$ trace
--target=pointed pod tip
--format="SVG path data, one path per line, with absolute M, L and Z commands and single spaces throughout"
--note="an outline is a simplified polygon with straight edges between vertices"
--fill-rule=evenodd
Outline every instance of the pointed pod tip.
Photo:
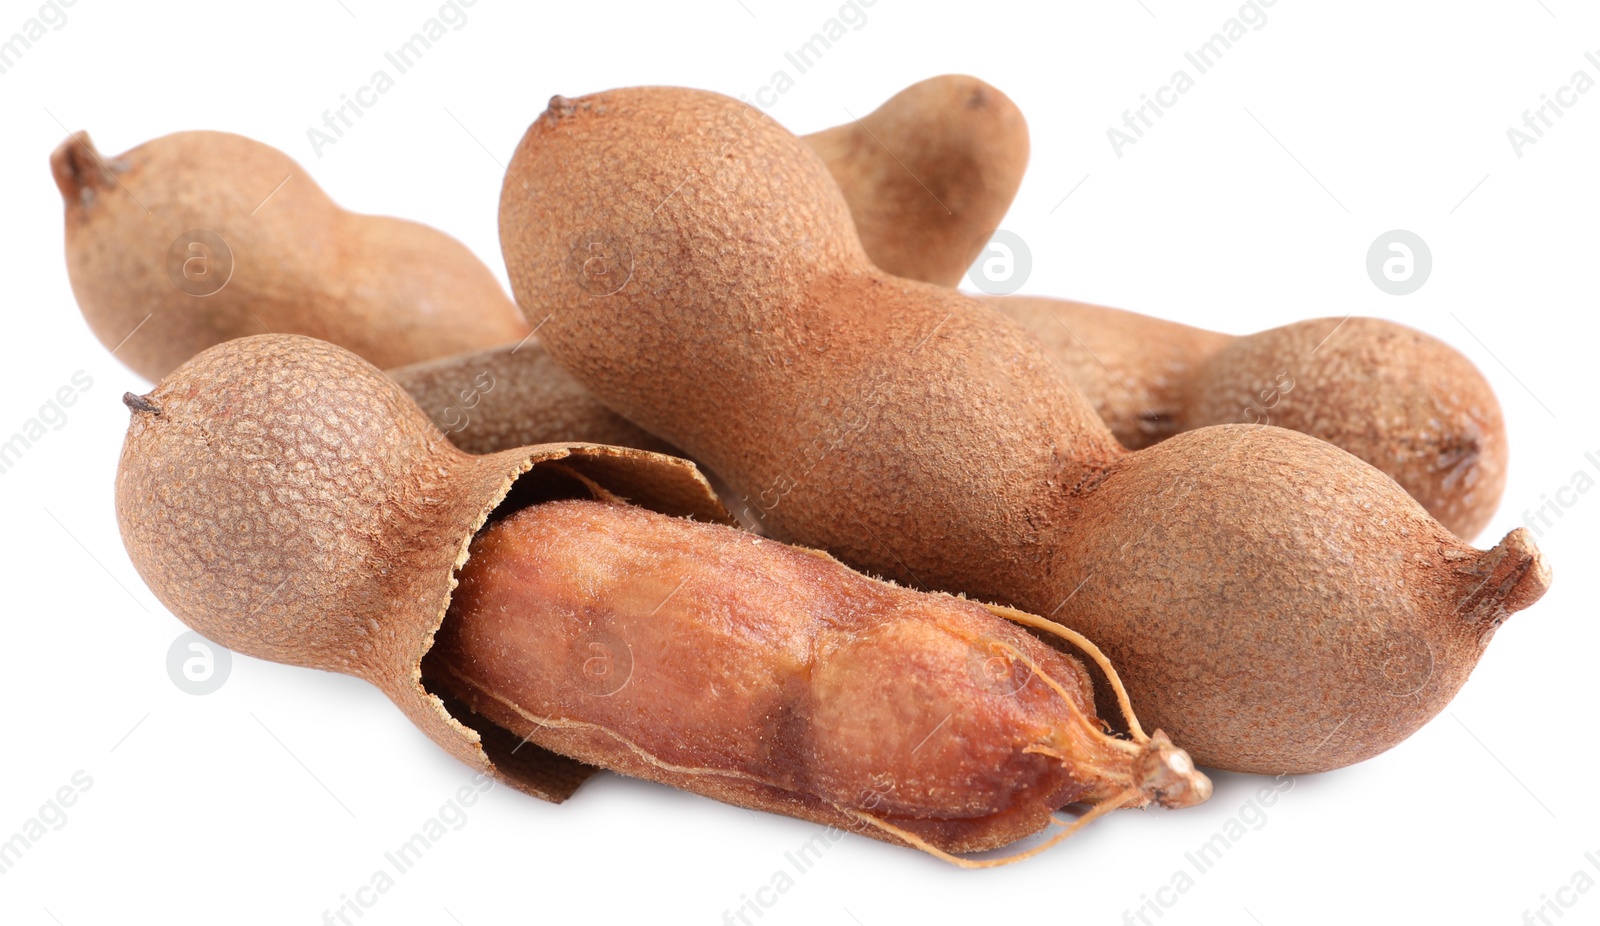
M 1518 527 L 1510 532 L 1499 544 L 1485 555 L 1486 560 L 1493 557 L 1494 575 L 1505 575 L 1507 580 L 1502 600 L 1507 613 L 1513 613 L 1532 605 L 1548 591 L 1553 577 L 1552 570 L 1534 541 L 1532 533 L 1525 527 Z
M 1490 553 L 1502 552 L 1502 557 L 1515 570 L 1515 580 L 1506 596 L 1506 611 L 1520 611 L 1541 598 L 1550 590 L 1550 566 L 1539 551 L 1539 545 L 1533 543 L 1533 533 L 1526 528 L 1517 528 L 1495 547 Z
M 130 392 L 124 392 L 122 399 L 124 405 L 134 412 L 159 415 L 161 409 L 146 396 L 137 395 Z
M 1491 629 L 1497 627 L 1509 616 L 1534 604 L 1548 591 L 1552 581 L 1552 572 L 1527 527 L 1513 529 L 1492 549 L 1459 554 L 1456 569 L 1461 598 L 1452 613 L 1462 618 L 1462 626 Z
M 576 100 L 557 94 L 550 98 L 545 114 L 548 118 L 552 119 L 570 116 L 577 110 Z
M 1213 784 L 1209 777 L 1198 769 L 1187 752 L 1176 746 L 1164 732 L 1156 730 L 1144 745 L 1144 750 L 1137 765 L 1137 788 L 1150 800 L 1168 809 L 1178 809 L 1198 805 L 1208 800 L 1213 794 Z
M 93 188 L 98 184 L 105 173 L 102 161 L 87 133 L 81 130 L 73 133 L 52 152 L 50 160 L 52 173 L 63 198 L 69 206 L 77 203 L 84 195 L 85 191 Z

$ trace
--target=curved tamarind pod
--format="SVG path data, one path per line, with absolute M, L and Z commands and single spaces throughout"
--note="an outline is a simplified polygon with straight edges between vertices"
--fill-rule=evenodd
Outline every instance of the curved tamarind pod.
M 1507 444 L 1501 408 L 1483 374 L 1462 353 L 1419 331 L 1382 319 L 1350 317 L 1305 320 L 1254 334 L 1235 337 L 1111 308 L 1040 297 L 1009 296 L 982 300 L 1026 326 L 1062 364 L 1123 445 L 1137 450 L 1187 430 L 1232 422 L 1269 424 L 1310 434 L 1343 448 L 1385 472 L 1453 533 L 1469 539 L 1482 531 L 1496 511 L 1505 487 Z
M 949 853 L 1001 845 L 1048 826 L 1062 801 L 1096 801 L 1084 822 L 1119 806 L 1155 801 L 1178 808 L 1205 800 L 1211 784 L 1163 734 L 1145 735 L 1119 689 L 1131 739 L 1108 736 L 1094 712 L 1091 682 L 1079 660 L 1050 648 L 1015 625 L 1022 622 L 1074 645 L 1113 681 L 1116 673 L 1087 641 L 1032 615 L 1006 614 L 952 596 L 914 592 L 855 574 L 822 553 L 781 546 L 716 523 L 727 517 L 691 465 L 665 456 L 592 444 L 544 445 L 475 457 L 450 446 L 394 382 L 347 350 L 302 336 L 260 336 L 232 340 L 202 352 L 143 396 L 124 397 L 133 414 L 116 478 L 117 517 L 131 560 L 159 599 L 198 632 L 249 655 L 356 675 L 379 687 L 436 742 L 472 766 L 546 799 L 563 800 L 597 764 L 748 806 L 841 825 L 976 866 Z M 949 738 L 931 737 L 923 722 L 941 705 L 949 708 Z M 626 677 L 609 672 L 615 656 L 626 658 Z
M 354 675 L 377 686 L 429 737 L 463 762 L 543 799 L 562 801 L 595 769 L 534 746 L 434 696 L 420 682 L 420 665 L 446 610 L 471 538 L 498 507 L 577 493 L 586 496 L 585 479 L 665 514 L 724 521 L 728 516 L 691 463 L 637 450 L 589 445 L 545 445 L 474 457 L 452 447 L 399 387 L 354 353 L 301 336 L 263 335 L 230 340 L 203 351 L 142 396 L 127 395 L 131 418 L 117 473 L 116 504 L 120 532 L 131 560 L 157 598 L 190 627 L 230 649 L 261 658 Z
M 408 393 L 452 443 L 468 453 L 485 454 L 537 443 L 584 442 L 628 447 L 681 456 L 671 446 L 611 411 L 550 358 L 538 340 L 528 339 L 521 342 L 400 367 L 386 372 Z
M 154 381 L 206 347 L 230 338 L 263 333 L 299 333 L 338 343 L 383 368 L 414 364 L 521 340 L 529 327 L 487 268 L 454 238 L 417 222 L 347 212 L 333 203 L 294 159 L 270 146 L 232 133 L 193 131 L 166 135 L 111 158 L 100 155 L 84 131 L 73 134 L 51 154 L 51 170 L 65 203 L 68 273 L 84 316 L 97 337 L 139 374 Z M 825 156 L 861 217 L 863 240 L 887 270 L 903 276 L 955 284 L 1013 199 L 1027 160 L 1027 127 L 1010 99 L 976 78 L 949 74 L 919 82 L 864 118 L 808 137 Z M 524 423 L 507 419 L 506 435 Z
M 1024 116 L 1004 93 L 975 77 L 944 74 L 909 86 L 862 119 L 802 137 L 823 158 L 849 204 L 863 247 L 876 265 L 892 275 L 953 286 L 962 278 L 976 251 L 1001 220 L 1019 188 L 1030 150 Z M 513 344 L 424 361 L 389 371 L 457 446 L 472 453 L 488 453 L 523 445 L 568 440 L 619 445 L 681 455 L 677 450 L 608 409 L 549 358 L 542 345 L 532 338 Z
M 384 368 L 519 340 L 530 328 L 489 269 L 455 238 L 417 222 L 348 212 L 332 202 L 296 162 L 270 145 L 228 133 L 197 131 L 162 136 L 112 158 L 101 156 L 83 131 L 70 136 L 51 156 L 51 168 L 65 204 L 66 258 L 73 291 L 94 334 L 136 373 L 155 381 L 206 347 L 236 337 L 270 332 L 304 334 L 340 344 Z
M 917 586 L 956 591 L 1050 617 L 1092 638 L 1116 664 L 1145 719 L 1182 742 L 1199 763 L 1246 771 L 1307 772 L 1347 765 L 1389 749 L 1442 709 L 1463 682 L 1496 625 L 1543 594 L 1551 575 L 1524 530 L 1481 552 L 1453 536 L 1383 473 L 1337 447 L 1286 429 L 1240 424 L 1198 429 L 1142 451 L 1125 451 L 1040 343 L 1018 324 L 955 291 L 884 275 L 862 253 L 846 204 L 816 153 L 757 110 L 716 94 L 672 88 L 634 88 L 553 101 L 520 142 L 501 194 L 501 235 L 513 289 L 528 315 L 550 319 L 539 332 L 552 356 L 610 407 L 697 458 L 760 508 L 773 537 L 827 550 L 852 566 Z M 1426 675 L 1414 688 L 1393 681 Z
M 1008 210 L 1022 181 L 1030 149 L 1027 124 L 1018 107 L 1002 92 L 977 78 L 963 75 L 942 75 L 913 84 L 861 119 L 802 137 L 824 160 L 847 201 L 864 250 L 875 265 L 894 276 L 955 287 Z

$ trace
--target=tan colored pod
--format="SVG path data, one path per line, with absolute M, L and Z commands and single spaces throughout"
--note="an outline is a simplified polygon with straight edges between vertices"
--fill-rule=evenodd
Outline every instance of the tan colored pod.
M 1027 124 L 1017 106 L 1001 91 L 975 77 L 945 74 L 911 85 L 863 118 L 803 138 L 824 160 L 847 201 L 864 249 L 875 265 L 891 275 L 949 286 L 957 285 L 1000 222 L 1020 187 L 1030 151 Z
M 97 153 L 85 132 L 76 133 L 53 152 L 51 167 L 65 204 L 66 259 L 74 293 L 94 334 L 136 373 L 155 381 L 204 348 L 231 338 L 268 332 L 305 334 L 339 344 L 386 368 L 520 340 L 530 329 L 489 269 L 457 240 L 430 227 L 400 219 L 347 212 L 331 201 L 297 162 L 272 147 L 238 135 L 201 131 L 164 135 L 110 159 Z
M 1132 450 L 1147 447 L 1174 434 L 1210 425 L 1242 422 L 1276 425 L 1309 434 L 1341 447 L 1387 473 L 1449 530 L 1466 539 L 1478 535 L 1495 513 L 1505 486 L 1507 444 L 1501 408 L 1483 374 L 1460 352 L 1422 332 L 1382 319 L 1352 317 L 1311 319 L 1253 334 L 1235 337 L 1116 309 L 1046 297 L 988 297 L 984 300 L 1029 329 L 1059 359 L 1122 444 Z
M 484 454 L 529 445 L 572 441 L 630 447 L 681 456 L 669 445 L 611 411 L 552 360 L 537 339 L 425 362 L 387 371 L 455 446 L 469 453 Z
M 337 207 L 290 156 L 258 141 L 227 133 L 192 130 L 157 138 L 114 158 L 102 157 L 84 132 L 75 133 L 53 152 L 50 165 L 65 204 L 67 265 L 74 291 L 94 334 L 140 375 L 155 381 L 203 348 L 234 337 L 263 333 L 300 333 L 343 345 L 381 367 L 398 367 L 517 341 L 528 333 L 527 323 L 482 262 L 444 232 L 402 219 L 351 213 Z M 859 214 L 867 248 L 893 274 L 954 284 L 1011 203 L 1027 160 L 1027 127 L 1009 98 L 975 78 L 946 74 L 904 90 L 864 119 L 808 136 L 826 157 Z
M 864 249 L 879 268 L 892 275 L 953 286 L 961 279 L 977 251 L 1007 211 L 1021 183 L 1029 152 L 1027 123 L 1008 96 L 976 77 L 943 74 L 911 85 L 862 119 L 802 137 L 824 160 L 849 203 Z M 530 340 L 389 370 L 452 442 L 471 453 L 487 453 L 529 444 L 573 440 L 641 448 L 676 455 L 681 452 L 611 411 L 554 362 L 537 340 Z
M 470 456 L 449 445 L 398 386 L 353 354 L 330 344 L 299 336 L 265 335 L 232 340 L 202 352 L 144 395 L 125 398 L 133 412 L 115 483 L 117 516 L 129 557 L 158 599 L 186 624 L 224 646 L 256 657 L 350 674 L 378 686 L 425 734 L 462 761 L 543 799 L 563 801 L 594 769 L 519 740 L 457 705 L 446 705 L 422 686 L 419 666 L 447 609 L 470 540 L 498 505 L 586 493 L 584 478 L 661 513 L 719 521 L 727 516 L 691 463 L 635 450 L 579 444 L 529 447 L 486 456 Z
M 1488 552 L 1475 549 L 1447 531 L 1385 474 L 1332 445 L 1297 432 L 1257 425 L 1221 425 L 1189 431 L 1120 459 L 1076 509 L 1051 558 L 1058 571 L 1051 617 L 1095 639 L 1117 665 L 1143 718 L 1180 737 L 1202 764 L 1265 773 L 1321 771 L 1368 759 L 1398 744 L 1443 710 L 1461 687 L 1505 618 L 1541 598 L 1552 578 L 1527 529 L 1517 527 Z
M 722 95 L 674 88 L 634 88 L 553 101 L 520 142 L 501 194 L 501 237 L 513 288 L 528 314 L 550 319 L 539 332 L 552 355 L 610 407 L 701 460 L 759 508 L 773 537 L 827 550 L 852 566 L 918 587 L 958 591 L 1056 619 L 1093 639 L 1118 667 L 1145 721 L 1166 730 L 1202 764 L 1247 771 L 1308 772 L 1338 767 L 1384 751 L 1442 709 L 1466 677 L 1498 623 L 1542 595 L 1551 576 L 1524 530 L 1487 552 L 1462 543 L 1378 470 L 1333 445 L 1285 429 L 1243 424 L 1200 429 L 1142 451 L 1126 452 L 1037 339 L 986 305 L 947 289 L 884 275 L 862 253 L 846 204 L 816 153 L 764 115 Z M 1419 637 L 1436 663 L 1414 689 L 1392 680 L 1409 677 Z

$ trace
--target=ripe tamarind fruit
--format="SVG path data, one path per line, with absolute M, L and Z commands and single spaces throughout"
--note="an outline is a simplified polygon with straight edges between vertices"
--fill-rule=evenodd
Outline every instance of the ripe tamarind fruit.
M 861 119 L 803 137 L 822 158 L 844 195 L 865 252 L 875 265 L 891 275 L 955 287 L 1004 216 L 1020 186 L 1029 156 L 1029 129 L 1019 109 L 1004 93 L 979 79 L 964 75 L 942 75 L 913 84 Z
M 562 442 L 582 442 L 629 447 L 681 456 L 671 446 L 611 411 L 552 360 L 537 339 L 390 369 L 387 374 L 409 394 L 450 442 L 467 453 L 486 454 L 528 445 Z
M 1068 803 L 1190 805 L 1210 795 L 1209 784 L 1161 733 L 1137 743 L 1107 737 L 1096 725 L 1091 679 L 1079 664 L 974 602 L 897 587 L 859 575 L 826 555 L 762 540 L 721 525 L 698 524 L 616 504 L 572 499 L 523 509 L 492 525 L 474 541 L 437 644 L 424 660 L 423 674 L 499 725 L 561 754 L 733 803 L 854 829 L 946 854 L 1001 847 L 1045 828 L 1054 810 Z
M 501 193 L 501 238 L 515 295 L 530 317 L 550 318 L 539 332 L 551 355 L 610 407 L 704 463 L 758 510 L 773 538 L 827 550 L 851 566 L 916 587 L 954 591 L 1039 614 L 1088 635 L 1112 658 L 1146 720 L 1167 731 L 1204 766 L 1291 774 L 1335 768 L 1384 752 L 1433 717 L 1460 688 L 1498 624 L 1542 595 L 1550 575 L 1525 530 L 1482 552 L 1458 540 L 1386 476 L 1348 452 L 1294 431 L 1252 424 L 1198 428 L 1136 453 L 1125 450 L 1033 335 L 984 304 L 942 287 L 891 277 L 872 266 L 854 234 L 848 207 L 816 153 L 759 111 L 718 94 L 674 88 L 633 88 L 552 101 L 519 143 Z
M 98 154 L 85 132 L 74 133 L 53 152 L 50 165 L 64 201 L 67 268 L 75 296 L 94 334 L 135 372 L 154 381 L 211 344 L 248 334 L 299 333 L 339 343 L 382 367 L 397 366 L 520 340 L 530 329 L 489 269 L 459 242 L 434 228 L 400 219 L 347 212 L 331 201 L 297 162 L 271 146 L 234 134 L 196 130 L 159 137 L 110 159 Z
M 1507 442 L 1501 408 L 1483 374 L 1460 352 L 1420 331 L 1382 319 L 1353 317 L 1304 320 L 1251 335 L 1235 337 L 1112 308 L 1040 297 L 1011 296 L 982 299 L 1029 329 L 1062 364 L 1124 447 L 1138 450 L 1186 430 L 1231 422 L 1270 424 L 1306 433 L 1339 446 L 1387 473 L 1451 532 L 1469 539 L 1482 531 L 1498 507 L 1506 479 Z
M 891 275 L 955 286 L 1008 209 L 1020 185 L 1029 155 L 1028 129 L 1021 112 L 1004 93 L 975 77 L 943 74 L 909 86 L 860 120 L 801 137 L 823 158 L 849 204 L 863 248 L 878 267 Z M 553 441 L 580 441 L 618 445 L 681 455 L 676 449 L 606 408 L 554 362 L 535 339 L 389 370 L 456 446 L 476 454 Z
M 535 444 L 584 442 L 633 448 L 682 457 L 682 452 L 611 411 L 550 358 L 540 343 L 528 338 L 523 342 L 411 365 L 387 371 L 430 418 L 446 440 L 467 453 L 487 454 Z M 715 492 L 731 508 L 738 500 L 714 473 L 705 473 Z M 760 520 L 748 516 L 739 522 L 746 530 L 761 533 Z
M 73 133 L 51 156 L 51 168 L 65 205 L 66 256 L 71 284 L 87 322 L 98 338 L 137 373 L 154 381 L 205 347 L 234 337 L 263 333 L 297 333 L 337 342 L 383 368 L 407 365 L 521 341 L 530 329 L 487 268 L 458 241 L 434 228 L 400 219 L 351 213 L 334 204 L 296 161 L 269 145 L 227 132 L 193 131 L 158 137 L 114 158 L 102 157 L 84 132 Z M 899 275 L 954 284 L 1011 203 L 1027 160 L 1027 127 L 1010 99 L 976 78 L 947 74 L 921 82 L 898 94 L 864 119 L 808 136 L 828 160 L 861 217 L 863 240 L 885 268 Z M 507 434 L 523 423 L 507 422 Z
M 153 592 L 175 615 L 214 641 L 249 655 L 356 675 L 378 686 L 429 736 L 463 761 L 540 797 L 562 801 L 599 765 L 746 806 L 841 826 L 978 867 L 952 854 L 1000 846 L 1043 829 L 1063 802 L 1091 802 L 1096 807 L 1049 842 L 1120 805 L 1190 806 L 1210 796 L 1210 782 L 1162 732 L 1146 736 L 1119 689 L 1131 739 L 1104 733 L 1085 666 L 1023 630 L 1057 635 L 1114 680 L 1115 672 L 1089 642 L 1040 618 L 861 577 L 822 553 L 782 546 L 735 530 L 691 464 L 648 452 L 584 444 L 549 444 L 475 457 L 450 446 L 399 386 L 349 351 L 305 337 L 266 335 L 234 339 L 203 351 L 142 396 L 125 396 L 132 414 L 115 484 L 118 521 L 130 558 Z

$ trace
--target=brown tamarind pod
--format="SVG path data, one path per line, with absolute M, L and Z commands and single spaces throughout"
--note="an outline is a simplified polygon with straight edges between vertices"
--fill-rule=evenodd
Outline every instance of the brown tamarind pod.
M 471 538 L 499 506 L 583 489 L 583 478 L 602 482 L 614 492 L 664 513 L 719 521 L 727 516 L 691 463 L 643 451 L 586 445 L 545 445 L 474 457 L 452 447 L 401 389 L 370 364 L 334 345 L 300 336 L 264 335 L 230 340 L 201 352 L 143 396 L 127 396 L 131 417 L 115 484 L 118 522 L 129 557 L 156 597 L 181 620 L 217 643 L 252 656 L 354 675 L 377 686 L 428 736 L 460 760 L 543 799 L 563 801 L 594 769 L 537 747 L 519 746 L 518 738 L 443 703 L 420 683 L 420 664 L 445 613 Z
M 411 396 L 452 444 L 468 453 L 487 454 L 518 447 L 547 443 L 584 442 L 635 448 L 681 457 L 685 454 L 607 408 L 552 359 L 538 341 L 528 337 L 521 342 L 394 369 L 387 372 Z M 725 483 L 713 473 L 704 474 L 726 507 L 739 512 L 745 509 Z M 739 525 L 752 532 L 762 534 L 761 519 L 743 515 Z
M 1501 408 L 1483 374 L 1460 352 L 1420 331 L 1380 319 L 1353 317 L 1304 320 L 1251 335 L 1235 337 L 1116 309 L 1056 299 L 1010 296 L 983 300 L 1030 329 L 1062 364 L 1124 447 L 1139 449 L 1186 430 L 1233 422 L 1269 424 L 1303 432 L 1340 446 L 1386 473 L 1452 532 L 1467 539 L 1483 531 L 1499 505 L 1506 479 L 1507 444 Z
M 1042 619 L 939 594 L 915 592 L 856 574 L 824 554 L 777 544 L 733 529 L 691 464 L 657 454 L 592 445 L 545 445 L 474 457 L 452 447 L 392 380 L 341 347 L 297 336 L 255 336 L 208 348 L 142 396 L 126 396 L 132 417 L 116 480 L 117 517 L 131 559 L 156 596 L 183 621 L 222 645 L 259 657 L 356 675 L 378 686 L 429 736 L 463 761 L 538 796 L 561 801 L 598 765 L 731 802 L 846 827 L 977 867 L 951 853 L 1001 846 L 1051 825 L 1063 802 L 1096 805 L 1044 846 L 1118 806 L 1189 806 L 1209 796 L 1211 784 L 1163 734 L 1145 735 L 1120 688 L 1117 704 L 1132 732 L 1128 739 L 1108 735 L 1094 710 L 1092 682 L 1082 663 L 1027 633 L 1055 634 L 1115 681 L 1115 671 L 1089 642 Z
M 610 407 L 704 463 L 757 509 L 773 538 L 827 550 L 851 566 L 911 585 L 962 593 L 1046 616 L 1091 637 L 1115 663 L 1144 719 L 1180 741 L 1201 765 L 1278 774 L 1332 769 L 1381 753 L 1414 732 L 1453 698 L 1501 621 L 1542 596 L 1551 575 L 1525 530 L 1484 552 L 1457 539 L 1381 471 L 1334 445 L 1283 428 L 1243 424 L 1198 428 L 1141 451 L 1125 451 L 1038 339 L 988 306 L 949 289 L 884 275 L 863 253 L 846 203 L 816 152 L 759 111 L 718 94 L 673 88 L 633 88 L 552 101 L 519 143 L 501 193 L 501 237 L 513 289 L 554 358 Z
M 350 213 L 331 201 L 299 164 L 274 147 L 234 134 L 198 130 L 159 137 L 114 157 L 102 156 L 82 131 L 70 136 L 51 156 L 52 171 L 64 201 L 67 266 L 74 293 L 94 334 L 136 373 L 155 381 L 206 347 L 234 337 L 271 332 L 304 334 L 340 344 L 384 368 L 520 340 L 530 329 L 489 269 L 456 239 L 425 225 L 394 218 Z
M 112 158 L 98 152 L 85 132 L 74 133 L 51 154 L 51 169 L 65 204 L 68 275 L 84 315 L 97 337 L 139 374 L 154 381 L 203 348 L 233 337 L 264 333 L 299 333 L 338 343 L 383 368 L 408 365 L 520 341 L 529 326 L 486 267 L 454 238 L 417 222 L 347 212 L 332 202 L 298 163 L 272 146 L 231 133 L 192 131 L 162 136 Z M 861 217 L 863 240 L 885 268 L 899 275 L 954 284 L 1014 198 L 1027 158 L 1027 127 L 1010 99 L 976 78 L 949 74 L 919 82 L 864 118 L 808 137 L 824 153 Z M 510 436 L 523 422 L 508 420 L 503 433 Z
M 863 118 L 802 137 L 824 160 L 846 199 L 864 250 L 873 263 L 891 275 L 949 286 L 956 286 L 1008 210 L 1022 182 L 1030 149 L 1027 123 L 1016 105 L 1002 92 L 979 79 L 964 75 L 942 75 L 910 85 Z
M 615 445 L 678 455 L 671 446 L 611 411 L 554 362 L 536 339 L 419 363 L 387 371 L 453 444 L 466 452 L 481 454 L 542 443 L 579 442 Z
M 865 251 L 881 269 L 893 275 L 953 286 L 961 279 L 981 244 L 1000 222 L 1019 188 L 1028 158 L 1029 144 L 1026 120 L 1008 96 L 980 79 L 964 75 L 941 75 L 910 85 L 863 118 L 802 137 L 826 162 L 848 203 Z M 571 440 L 626 446 L 680 455 L 674 448 L 611 411 L 551 360 L 535 339 L 389 370 L 457 447 L 478 454 L 531 444 Z

